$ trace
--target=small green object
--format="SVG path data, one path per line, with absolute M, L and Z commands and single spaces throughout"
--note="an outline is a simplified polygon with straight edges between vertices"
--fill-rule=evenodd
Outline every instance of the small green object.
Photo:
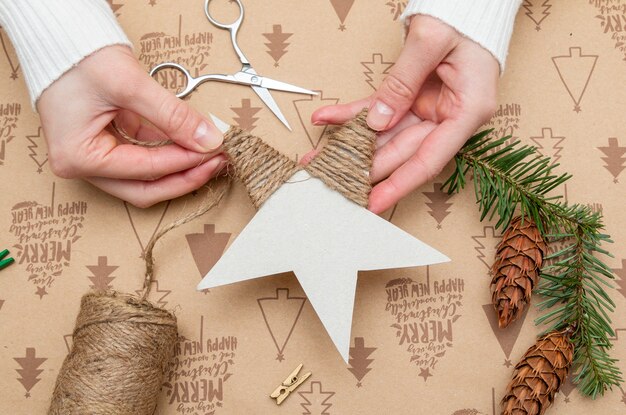
M 0 252 L 0 270 L 4 269 L 15 261 L 14 258 L 11 257 L 4 259 L 9 253 L 8 249 L 6 249 Z

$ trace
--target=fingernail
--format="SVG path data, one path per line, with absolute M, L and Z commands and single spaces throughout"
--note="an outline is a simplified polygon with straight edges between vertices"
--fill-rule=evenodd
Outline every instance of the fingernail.
M 392 119 L 395 111 L 390 107 L 381 101 L 376 101 L 374 105 L 371 109 L 368 114 L 367 121 L 368 126 L 374 130 L 379 131 L 384 130 L 388 126 Z
M 211 151 L 217 149 L 221 145 L 223 141 L 223 137 L 220 132 L 205 121 L 202 121 L 198 126 L 194 134 L 193 138 L 200 146 L 204 151 Z

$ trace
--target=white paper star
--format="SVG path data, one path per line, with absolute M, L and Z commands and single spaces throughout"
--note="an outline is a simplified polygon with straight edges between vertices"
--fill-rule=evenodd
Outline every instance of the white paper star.
M 347 199 L 304 171 L 298 171 L 272 195 L 264 203 L 253 218 L 196 288 L 200 290 L 290 271 L 294 272 L 312 305 L 344 360 L 348 361 L 354 300 L 358 271 L 377 270 L 428 265 L 449 261 L 449 258 L 378 216 Z

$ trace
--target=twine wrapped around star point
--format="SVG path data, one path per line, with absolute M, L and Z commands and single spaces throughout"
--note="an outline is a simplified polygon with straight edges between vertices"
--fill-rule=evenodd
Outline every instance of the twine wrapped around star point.
M 368 127 L 366 122 L 367 110 L 364 109 L 352 120 L 338 128 L 333 129 L 327 134 L 328 142 L 321 151 L 305 168 L 310 174 L 322 180 L 325 184 L 361 206 L 366 207 L 371 189 L 370 173 L 375 147 L 376 132 Z

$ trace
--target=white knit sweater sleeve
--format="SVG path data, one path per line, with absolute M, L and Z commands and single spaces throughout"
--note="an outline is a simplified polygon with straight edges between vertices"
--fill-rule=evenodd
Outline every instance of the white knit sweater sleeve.
M 448 24 L 492 53 L 499 63 L 501 71 L 503 71 L 516 15 L 522 0 L 409 0 L 401 18 L 405 25 L 409 24 L 411 15 L 420 14 L 429 15 L 439 19 Z
M 43 91 L 62 75 L 87 56 L 106 46 L 117 44 L 131 46 L 130 42 L 119 25 L 114 15 L 105 0 L 0 0 L 0 24 L 8 34 L 15 48 L 29 89 L 33 106 Z

